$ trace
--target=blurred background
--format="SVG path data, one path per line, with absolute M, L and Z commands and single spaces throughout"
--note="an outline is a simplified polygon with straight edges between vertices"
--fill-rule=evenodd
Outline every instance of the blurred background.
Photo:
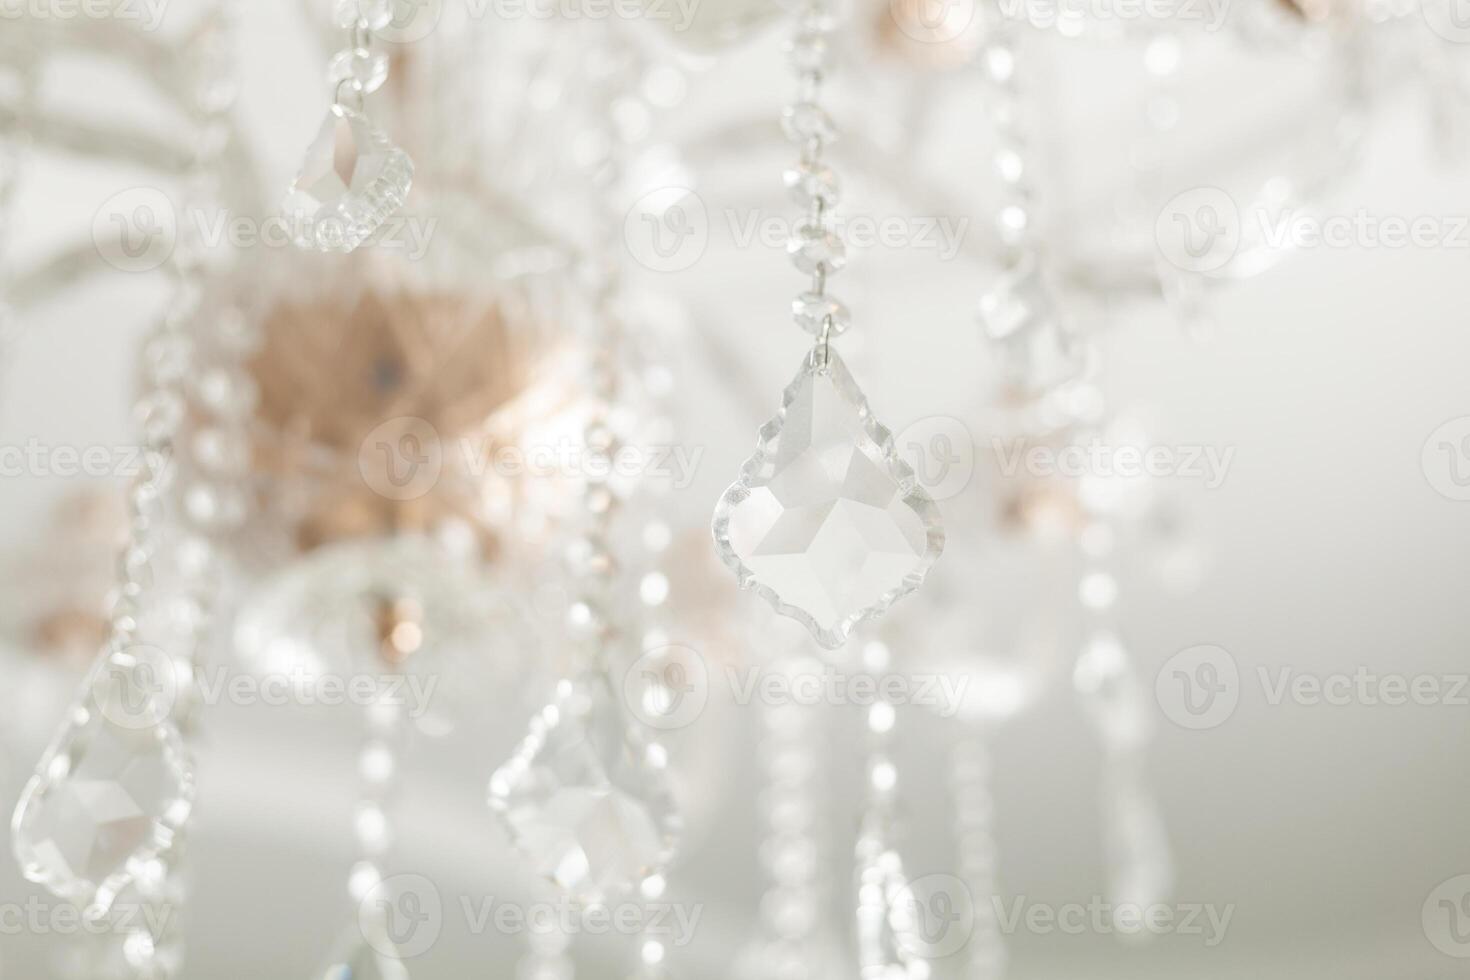
M 798 5 L 752 0 L 405 1 L 376 33 L 337 25 L 329 0 L 0 2 L 0 497 L 5 513 L 0 625 L 0 798 L 10 812 L 129 603 L 129 486 L 147 476 L 162 390 L 175 392 L 169 475 L 150 507 L 147 586 L 172 592 L 154 643 L 197 645 L 183 733 L 199 788 L 187 843 L 164 849 L 170 888 L 152 893 L 128 849 L 152 818 L 87 771 L 54 836 L 129 877 L 119 907 L 89 930 L 20 861 L 0 861 L 0 977 L 517 977 L 1452 978 L 1470 957 L 1470 849 L 1464 838 L 1470 500 L 1470 403 L 1459 295 L 1470 253 L 1470 19 L 1453 4 L 1344 0 L 1089 1 L 847 0 L 824 43 L 845 268 L 830 279 L 853 324 L 833 342 L 945 518 L 947 548 L 922 590 L 830 652 L 734 583 L 710 545 L 709 516 L 814 340 L 790 316 L 807 279 L 784 256 L 803 212 L 781 185 L 799 150 L 782 131 L 812 26 Z M 487 801 L 487 784 L 599 641 L 612 679 L 613 757 L 630 730 L 666 749 L 669 802 L 632 792 L 630 807 L 678 813 L 672 860 L 608 903 L 632 924 L 599 930 L 574 913 L 535 935 L 486 911 L 545 912 L 563 899 Z M 344 46 L 388 77 L 362 110 L 415 164 L 401 216 L 350 256 L 297 249 L 279 204 L 339 87 L 322 72 Z M 320 678 L 409 678 L 410 716 L 394 729 L 391 786 L 370 767 L 381 742 L 372 704 L 321 697 Z M 377 898 L 420 924 L 382 944 L 362 912 Z M 117 911 L 178 912 L 144 953 Z M 601 426 L 631 455 L 610 480 L 587 471 Z M 573 828 L 616 852 L 626 816 L 609 811 Z M 891 717 L 850 683 L 870 674 L 894 681 Z

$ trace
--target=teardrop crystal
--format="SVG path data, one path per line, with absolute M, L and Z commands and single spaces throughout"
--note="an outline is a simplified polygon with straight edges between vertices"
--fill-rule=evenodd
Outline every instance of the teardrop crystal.
M 297 247 L 325 251 L 350 252 L 368 240 L 405 201 L 412 182 L 413 164 L 407 153 L 393 144 L 366 116 L 341 104 L 331 106 L 315 140 L 309 146 L 301 171 L 289 189 L 283 206 Z
M 514 756 L 493 774 L 489 788 L 489 805 L 505 826 L 515 846 L 530 859 L 536 870 L 582 902 L 601 903 L 610 895 L 626 893 L 667 866 L 682 828 L 669 786 L 661 748 L 644 739 L 603 673 L 590 673 L 559 683 L 555 700 L 533 718 L 528 734 Z
M 83 907 L 91 917 L 106 912 L 119 892 L 170 848 L 191 810 L 195 791 L 192 765 L 171 715 L 170 685 L 151 662 L 137 663 L 115 655 L 102 658 L 89 677 L 61 730 L 24 791 L 12 821 L 14 853 L 26 878 Z
M 865 398 L 836 352 L 821 346 L 810 354 L 785 392 L 780 412 L 761 429 L 756 453 L 746 461 L 736 482 L 725 491 L 715 510 L 713 530 L 717 551 L 742 584 L 764 598 L 780 613 L 800 621 L 825 648 L 840 647 L 856 624 L 883 614 L 898 599 L 918 589 L 943 548 L 944 536 L 938 509 L 897 452 L 891 432 L 875 419 Z

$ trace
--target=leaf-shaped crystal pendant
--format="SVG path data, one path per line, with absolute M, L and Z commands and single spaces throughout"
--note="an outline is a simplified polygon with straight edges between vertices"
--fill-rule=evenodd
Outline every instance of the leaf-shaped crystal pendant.
M 648 876 L 662 871 L 670 859 L 682 827 L 668 783 L 663 749 L 643 738 L 604 674 L 594 672 L 559 682 L 555 700 L 532 719 L 529 732 L 514 756 L 493 774 L 489 788 L 489 805 L 505 826 L 515 846 L 527 856 L 539 872 L 585 903 L 602 903 L 608 895 L 628 892 Z
M 24 791 L 12 821 L 14 853 L 26 878 L 83 907 L 90 917 L 105 913 L 118 893 L 170 847 L 193 807 L 194 785 L 192 765 L 171 716 L 170 686 L 152 661 L 137 662 L 116 654 L 101 659 L 90 675 L 68 717 Z
M 308 147 L 302 169 L 289 189 L 283 206 L 297 247 L 325 251 L 350 252 L 370 238 L 405 201 L 412 182 L 413 164 L 407 153 L 393 144 L 365 115 L 337 103 L 331 107 L 314 142 Z
M 315 975 L 322 980 L 411 980 L 408 971 L 399 957 L 394 954 L 395 948 L 384 925 L 364 918 L 362 922 L 350 926 L 332 950 L 325 967 Z M 367 929 L 374 930 L 371 940 L 367 936 Z
M 718 553 L 742 584 L 765 598 L 780 613 L 800 621 L 825 648 L 840 647 L 856 624 L 884 613 L 897 599 L 918 589 L 942 550 L 944 538 L 938 509 L 897 452 L 891 432 L 875 420 L 864 396 L 835 351 L 814 349 L 785 393 L 780 411 L 761 429 L 756 453 L 744 463 L 738 480 L 726 490 L 715 509 L 713 530 Z

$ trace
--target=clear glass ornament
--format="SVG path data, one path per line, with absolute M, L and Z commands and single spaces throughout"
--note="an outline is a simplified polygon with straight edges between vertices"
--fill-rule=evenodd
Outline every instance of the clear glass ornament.
M 944 538 L 938 509 L 897 452 L 891 432 L 876 420 L 865 398 L 836 352 L 821 344 L 807 358 L 784 394 L 781 410 L 761 430 L 756 453 L 746 461 L 736 482 L 727 489 L 716 507 L 713 528 L 717 551 L 742 584 L 767 600 L 778 612 L 802 623 L 825 648 L 841 647 L 854 625 L 884 613 L 896 600 L 918 589 L 943 548 Z
M 414 170 L 411 159 L 364 115 L 338 103 L 330 107 L 318 135 L 307 150 L 302 169 L 289 188 L 284 205 L 297 247 L 322 251 L 350 252 L 367 241 L 406 200 Z
M 1086 365 L 1086 345 L 1056 307 L 1051 288 L 1033 255 L 1028 257 L 1004 275 L 981 300 L 980 317 L 985 334 L 998 352 L 1003 372 L 1009 382 L 1026 391 L 1044 391 L 1079 377 Z
M 559 683 L 555 700 L 534 717 L 527 736 L 515 754 L 493 774 L 489 787 L 489 806 L 506 828 L 515 846 L 530 859 L 536 870 L 582 902 L 601 903 L 610 895 L 626 894 L 651 875 L 662 873 L 672 855 L 683 826 L 670 789 L 662 748 L 643 739 L 624 703 L 614 694 L 606 674 L 594 671 Z
M 195 790 L 192 765 L 171 715 L 178 684 L 165 660 L 156 657 L 132 658 L 118 654 L 102 658 L 91 672 L 54 743 L 43 756 L 14 813 L 12 828 L 15 855 L 26 878 L 81 906 L 91 918 L 104 914 L 120 892 L 169 849 L 192 809 Z

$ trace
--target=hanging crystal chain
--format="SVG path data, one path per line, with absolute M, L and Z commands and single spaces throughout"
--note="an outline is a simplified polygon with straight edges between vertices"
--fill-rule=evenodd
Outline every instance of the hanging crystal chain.
M 843 239 L 832 229 L 831 210 L 839 196 L 839 183 L 833 170 L 823 161 L 825 149 L 837 136 L 835 124 L 819 103 L 824 79 L 830 67 L 832 38 L 837 22 L 830 0 L 805 0 L 796 12 L 797 30 L 788 47 L 788 58 L 798 77 L 797 99 L 782 112 L 782 128 L 788 139 L 801 149 L 798 163 L 784 172 L 785 185 L 796 202 L 808 210 L 805 218 L 788 241 L 787 250 L 798 270 L 811 276 L 809 288 L 798 295 L 791 304 L 795 321 L 802 329 L 817 337 L 824 359 L 830 339 L 843 333 L 851 323 L 847 306 L 827 294 L 828 278 L 845 267 L 846 255 Z
M 1078 538 L 1083 562 L 1078 595 L 1084 612 L 1084 644 L 1073 674 L 1075 684 L 1102 743 L 1102 819 L 1105 851 L 1109 864 L 1110 900 L 1116 905 L 1136 903 L 1144 908 L 1166 900 L 1172 887 L 1172 864 L 1162 819 L 1145 777 L 1147 749 L 1152 736 L 1152 716 L 1133 660 L 1112 624 L 1119 586 L 1109 562 L 1116 547 L 1116 530 L 1108 520 L 1095 516 Z
M 188 464 L 177 458 L 177 439 L 184 425 L 186 379 L 192 379 L 194 401 L 202 418 L 218 415 L 215 427 L 202 426 L 194 442 L 193 461 L 208 463 L 208 444 L 234 447 L 240 462 L 230 478 L 238 479 L 248 467 L 248 416 L 225 411 L 221 397 L 210 397 L 224 387 L 235 393 L 252 385 L 239 363 L 238 350 L 225 348 L 212 368 L 202 369 L 202 313 L 209 257 L 199 222 L 181 222 L 178 242 L 167 266 L 177 285 L 156 347 L 149 361 L 157 401 L 143 409 L 145 448 L 154 459 L 149 472 L 187 472 Z M 173 559 L 182 593 L 172 601 L 173 617 L 185 632 L 181 641 L 167 650 L 175 666 L 173 717 L 187 748 L 195 739 L 201 700 L 199 681 L 220 584 L 219 538 L 245 519 L 243 494 L 234 507 L 212 509 L 209 520 L 200 522 L 196 503 L 193 516 L 199 533 L 180 534 Z M 217 0 L 206 14 L 208 24 L 194 57 L 195 156 L 185 175 L 184 214 L 223 203 L 223 165 L 233 130 L 228 117 L 239 89 L 232 45 L 235 9 L 231 0 Z M 153 911 L 122 935 L 122 958 L 138 980 L 167 980 L 178 975 L 186 952 L 178 911 L 187 898 L 186 857 L 188 819 L 179 826 L 171 851 L 145 867 L 134 887 L 138 900 Z M 122 595 L 135 601 L 133 627 L 145 597 L 140 582 L 142 553 L 153 549 L 148 504 L 135 493 L 130 503 L 134 540 L 142 547 L 125 551 Z M 232 323 L 241 313 L 228 306 L 215 311 L 218 325 Z M 174 372 L 189 356 L 170 356 L 192 351 L 195 367 L 182 373 Z M 185 514 L 190 515 L 189 500 L 198 497 L 197 489 L 184 492 Z M 148 490 L 155 503 L 166 485 Z M 129 642 L 137 637 L 118 631 Z
M 1039 231 L 1034 152 L 1024 113 L 1026 103 L 1021 78 L 1023 28 L 999 6 L 988 7 L 990 28 L 980 56 L 994 141 L 993 166 L 1003 188 L 994 226 L 1001 245 L 1000 278 L 980 298 L 980 321 L 999 358 L 1003 376 L 1008 383 L 1026 392 L 1043 391 L 1076 377 L 1086 364 L 1085 348 L 1063 316 L 1045 273 Z
M 991 787 L 991 766 L 986 744 L 979 735 L 967 734 L 958 739 L 951 749 L 950 778 L 954 809 L 954 830 L 957 848 L 957 865 L 962 881 L 970 896 L 974 914 L 974 926 L 965 949 L 965 980 L 1000 980 L 1006 975 L 1008 954 L 995 903 L 1000 893 L 997 866 L 998 851 L 994 835 L 994 799 Z
M 824 870 L 823 835 L 818 832 L 818 818 L 826 787 L 820 762 L 824 749 L 823 712 L 814 706 L 780 703 L 761 706 L 761 739 L 757 748 L 761 777 L 759 858 L 767 885 L 759 907 L 760 930 L 742 976 L 764 980 L 809 980 L 824 976 L 815 942 L 827 895 Z M 820 671 L 819 663 L 794 651 L 773 661 L 771 672 L 795 677 Z

